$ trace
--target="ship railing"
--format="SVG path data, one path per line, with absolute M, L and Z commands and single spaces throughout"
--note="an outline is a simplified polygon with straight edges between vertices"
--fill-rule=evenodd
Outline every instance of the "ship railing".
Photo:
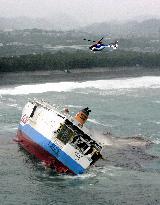
M 62 112 L 61 110 L 60 112 L 60 107 L 56 107 L 52 105 L 51 105 L 47 102 L 44 100 L 43 99 L 39 100 L 35 98 L 32 100 L 33 99 L 29 99 L 29 102 L 34 103 L 41 106 L 42 107 L 48 110 L 58 112 L 64 115 Z M 70 117 L 72 116 L 67 116 Z

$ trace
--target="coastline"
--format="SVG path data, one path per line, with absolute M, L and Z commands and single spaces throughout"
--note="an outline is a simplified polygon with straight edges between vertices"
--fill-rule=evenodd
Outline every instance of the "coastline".
M 10 72 L 0 73 L 0 86 L 6 85 L 6 78 L 7 80 L 7 85 L 24 84 L 33 84 L 33 80 L 37 83 L 52 82 L 73 81 L 81 81 L 96 80 L 107 79 L 118 78 L 137 77 L 151 75 L 160 75 L 160 68 L 154 68 L 151 70 L 149 70 L 143 67 L 128 67 L 108 68 L 103 68 L 98 68 L 78 69 L 73 69 L 69 70 L 69 72 L 59 70 L 49 71 L 48 70 L 44 71 L 32 71 L 14 72 Z

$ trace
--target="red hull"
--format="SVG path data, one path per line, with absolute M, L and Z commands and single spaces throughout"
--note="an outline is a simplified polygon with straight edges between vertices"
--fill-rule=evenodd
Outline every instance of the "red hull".
M 68 173 L 72 174 L 74 173 L 70 170 L 55 158 L 49 153 L 46 151 L 40 146 L 36 143 L 34 142 L 28 137 L 22 131 L 18 130 L 17 135 L 18 141 L 17 139 L 18 144 L 19 144 L 26 150 L 31 154 L 32 154 L 41 161 L 44 162 L 45 166 L 52 168 L 57 172 L 60 173 Z

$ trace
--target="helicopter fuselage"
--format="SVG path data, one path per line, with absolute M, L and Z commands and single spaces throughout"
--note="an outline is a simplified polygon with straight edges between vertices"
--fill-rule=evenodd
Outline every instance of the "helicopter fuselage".
M 100 51 L 107 47 L 108 47 L 108 45 L 102 44 L 96 44 L 91 46 L 88 48 L 92 51 Z

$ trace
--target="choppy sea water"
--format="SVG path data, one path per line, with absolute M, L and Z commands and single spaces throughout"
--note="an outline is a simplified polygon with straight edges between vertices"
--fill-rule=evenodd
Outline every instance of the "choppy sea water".
M 0 87 L 0 182 L 1 186 L 0 193 L 0 204 L 6 205 L 13 204 L 38 204 L 49 205 L 53 204 L 58 205 L 69 204 L 105 204 L 103 205 L 136 204 L 140 205 L 160 204 L 160 76 L 153 75 L 147 76 L 107 79 L 95 80 L 89 81 L 51 82 L 47 82 L 46 77 L 41 77 L 40 83 L 36 82 L 33 75 L 32 83 L 28 84 L 10 85 L 8 77 L 2 77 L 5 84 Z M 73 116 L 82 108 L 88 106 L 92 111 L 89 119 L 86 125 L 97 139 L 104 143 L 104 148 L 103 153 L 104 159 L 100 161 L 83 175 L 77 176 L 73 176 L 59 175 L 44 168 L 42 164 L 34 159 L 20 148 L 13 142 L 21 115 L 22 108 L 29 98 L 33 98 L 44 99 L 60 109 L 67 106 Z M 106 133 L 112 133 L 111 136 Z

